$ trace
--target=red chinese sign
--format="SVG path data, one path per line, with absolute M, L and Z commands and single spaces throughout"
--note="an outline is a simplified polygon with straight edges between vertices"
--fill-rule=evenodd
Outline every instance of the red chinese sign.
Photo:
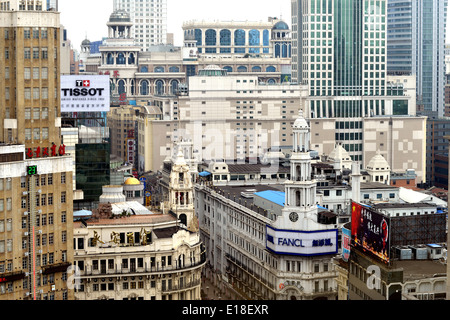
M 57 147 L 54 143 L 50 148 L 46 147 L 42 148 L 38 147 L 34 149 L 32 148 L 28 148 L 26 153 L 27 157 L 27 159 L 38 158 L 55 157 L 60 156 L 64 156 L 66 153 L 65 149 L 66 147 L 64 144 L 59 146 L 58 150 L 57 151 Z

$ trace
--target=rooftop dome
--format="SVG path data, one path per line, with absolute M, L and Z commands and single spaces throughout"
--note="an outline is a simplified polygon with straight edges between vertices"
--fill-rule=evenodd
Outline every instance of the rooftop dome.
M 351 158 L 348 152 L 343 148 L 341 144 L 337 144 L 335 148 L 329 155 L 330 160 L 336 161 L 340 160 L 341 161 L 351 161 Z
M 91 44 L 89 40 L 87 39 L 86 39 L 82 41 L 82 45 L 85 46 L 86 45 L 90 45 Z
M 289 26 L 284 22 L 282 21 L 280 21 L 276 23 L 272 29 L 273 30 L 289 30 Z
M 294 123 L 293 128 L 296 129 L 309 129 L 309 126 L 307 122 L 303 116 L 303 110 L 299 110 L 299 116 Z
M 115 10 L 110 16 L 109 22 L 131 22 L 131 20 L 130 16 L 128 12 L 124 10 Z
M 141 184 L 139 180 L 135 178 L 129 178 L 125 181 L 125 185 L 139 185 Z
M 376 155 L 370 160 L 367 166 L 367 169 L 372 170 L 378 170 L 385 171 L 390 170 L 390 168 L 389 164 L 386 160 L 381 154 L 379 150 Z

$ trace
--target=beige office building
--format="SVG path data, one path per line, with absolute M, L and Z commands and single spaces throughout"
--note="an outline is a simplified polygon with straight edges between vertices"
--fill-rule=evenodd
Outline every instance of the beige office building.
M 304 94 L 308 94 L 298 85 L 278 84 L 270 85 L 258 83 L 258 77 L 250 75 L 230 76 L 223 70 L 215 66 L 208 66 L 197 76 L 189 78 L 189 95 L 182 95 L 174 97 L 153 97 L 152 108 L 147 108 L 139 115 L 138 124 L 138 171 L 160 170 L 165 158 L 170 156 L 172 144 L 182 138 L 193 142 L 194 157 L 199 161 L 213 159 L 240 160 L 251 159 L 255 161 L 271 147 L 284 148 L 292 145 L 292 132 L 291 127 L 303 105 Z
M 64 300 L 73 298 L 73 293 L 67 281 L 68 275 L 67 270 L 73 260 L 72 229 L 73 192 L 72 183 L 72 164 L 69 157 L 65 156 L 65 147 L 61 142 L 61 128 L 59 93 L 60 55 L 60 13 L 43 9 L 42 1 L 2 1 L 3 9 L 0 13 L 0 51 L 3 57 L 0 61 L 0 80 L 3 84 L 0 89 L 0 285 L 0 300 L 26 300 L 35 299 Z

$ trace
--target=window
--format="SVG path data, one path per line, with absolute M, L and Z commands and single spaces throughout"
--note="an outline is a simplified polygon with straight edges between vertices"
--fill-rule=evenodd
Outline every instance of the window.
M 48 49 L 46 48 L 42 48 L 42 59 L 47 59 L 48 57 Z
M 31 78 L 31 68 L 27 67 L 25 67 L 24 70 L 24 79 L 26 80 L 30 80 Z
M 40 140 L 40 128 L 34 128 L 33 131 L 33 139 L 36 140 Z
M 62 192 L 61 195 L 61 203 L 66 203 L 66 192 Z
M 33 78 L 34 80 L 38 80 L 40 75 L 39 69 L 38 67 L 34 67 L 33 70 Z
M 42 109 L 42 119 L 48 119 L 49 113 L 48 109 L 49 108 L 45 107 L 43 108 Z
M 25 140 L 31 140 L 31 129 L 29 128 L 25 128 Z
M 33 28 L 33 39 L 39 39 L 39 28 Z
M 49 128 L 42 128 L 42 139 L 44 140 L 48 140 L 49 136 Z
M 41 79 L 48 79 L 48 69 L 47 67 L 43 67 L 41 70 Z
M 39 59 L 39 48 L 33 48 L 33 59 Z
M 24 88 L 24 96 L 25 100 L 31 100 L 31 88 Z
M 31 37 L 31 32 L 30 28 L 25 28 L 24 31 L 24 38 L 26 39 L 30 39 Z
M 40 108 L 33 108 L 33 120 L 39 120 L 40 118 Z
M 42 94 L 41 98 L 44 99 L 48 99 L 48 89 L 47 87 L 43 87 L 42 90 Z

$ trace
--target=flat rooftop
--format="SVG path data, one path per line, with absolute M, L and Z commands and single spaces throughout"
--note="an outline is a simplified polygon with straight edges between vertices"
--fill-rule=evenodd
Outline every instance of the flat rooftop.
M 399 188 L 398 187 L 392 186 L 377 182 L 361 182 L 361 184 L 360 188 L 363 189 L 390 189 L 394 190 Z
M 402 268 L 404 281 L 410 281 L 426 277 L 441 276 L 446 276 L 446 266 L 437 260 L 394 260 L 391 265 L 395 268 Z
M 254 205 L 253 201 L 254 193 L 263 192 L 267 191 L 284 192 L 285 188 L 281 183 L 280 185 L 272 185 L 268 186 L 266 185 L 244 186 L 217 186 L 212 189 L 219 194 L 235 202 L 236 203 L 246 207 L 251 210 L 257 213 L 267 217 L 267 213 L 264 209 Z M 244 196 L 247 193 L 248 197 Z
M 228 167 L 230 174 L 237 174 L 258 173 L 267 174 L 286 173 L 290 173 L 290 166 L 283 166 L 280 162 L 280 164 L 267 165 L 263 164 L 228 164 Z
M 405 208 L 425 208 L 427 207 L 432 208 L 436 208 L 436 205 L 435 205 L 428 203 L 377 203 L 379 204 L 374 204 L 371 206 L 377 209 L 386 209 Z

